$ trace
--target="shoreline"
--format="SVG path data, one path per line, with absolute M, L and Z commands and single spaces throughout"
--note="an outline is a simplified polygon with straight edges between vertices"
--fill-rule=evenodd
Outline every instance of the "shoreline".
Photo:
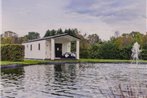
M 5 61 L 1 61 L 1 69 L 9 68 L 13 68 L 26 66 L 33 65 L 40 65 L 55 64 L 75 64 L 79 63 L 79 64 L 94 63 L 92 64 L 99 63 L 109 63 L 113 64 L 111 63 L 118 64 L 123 64 L 121 63 L 127 64 L 131 64 L 132 60 L 114 60 L 110 59 L 112 60 L 100 59 L 81 59 L 79 60 L 53 60 L 55 61 L 47 60 L 26 60 L 22 62 L 15 62 Z M 139 60 L 139 64 L 147 64 L 147 60 Z

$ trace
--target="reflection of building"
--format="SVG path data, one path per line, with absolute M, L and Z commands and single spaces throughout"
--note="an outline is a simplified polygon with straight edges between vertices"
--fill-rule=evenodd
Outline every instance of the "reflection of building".
M 7 31 L 5 32 L 0 36 L 5 37 L 17 37 L 19 36 L 15 33 L 11 31 Z
M 67 74 L 71 76 L 77 76 L 79 69 L 79 64 L 56 64 L 58 65 L 54 65 L 54 69 L 56 73 L 57 72 Z

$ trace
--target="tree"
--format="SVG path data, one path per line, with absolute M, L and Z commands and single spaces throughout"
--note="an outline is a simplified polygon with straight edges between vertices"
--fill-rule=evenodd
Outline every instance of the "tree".
M 27 33 L 29 34 L 24 36 L 27 37 L 28 40 L 31 40 L 40 38 L 40 34 L 36 32 L 29 32 Z
M 63 32 L 61 28 L 57 30 L 57 34 L 63 34 Z
M 89 54 L 90 58 L 94 58 L 92 59 L 97 58 L 102 58 L 101 54 L 100 56 L 101 44 L 97 43 L 95 44 L 94 44 L 90 47 L 89 52 Z
M 57 33 L 57 31 L 53 29 L 52 31 L 51 29 L 51 36 L 58 34 Z
M 51 36 L 51 31 L 49 30 L 47 30 L 44 36 L 45 37 Z
M 80 57 L 83 58 L 89 58 L 89 50 L 90 46 L 91 46 L 89 42 L 84 35 L 80 34 L 76 35 L 80 38 Z
M 92 34 L 88 36 L 88 40 L 91 45 L 101 42 L 101 40 L 97 34 Z
M 120 36 L 120 32 L 119 31 L 115 31 L 114 36 L 116 38 L 118 38 Z
M 133 39 L 135 44 L 135 42 L 137 42 L 142 45 L 143 43 L 143 39 L 142 41 L 143 36 L 144 35 L 139 32 L 134 32 L 134 31 L 129 34 Z
M 27 36 L 22 36 L 24 37 L 19 37 L 18 40 L 19 40 L 19 44 L 21 44 L 28 41 L 28 40 Z
M 145 35 L 144 35 L 142 39 L 143 41 L 142 48 L 147 50 L 147 34 Z

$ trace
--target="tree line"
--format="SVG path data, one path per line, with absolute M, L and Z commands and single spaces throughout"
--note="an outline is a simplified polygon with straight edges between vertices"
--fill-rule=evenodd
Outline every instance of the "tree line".
M 118 31 L 116 34 L 118 35 L 110 37 L 110 40 L 106 41 L 102 41 L 97 34 L 93 34 L 87 35 L 88 34 L 83 34 L 79 31 L 76 29 L 68 29 L 62 30 L 61 28 L 57 30 L 54 29 L 46 31 L 43 37 L 46 37 L 61 34 L 67 33 L 69 34 L 80 38 L 80 57 L 83 58 L 90 58 L 107 59 L 131 59 L 131 50 L 134 43 L 137 42 L 141 45 L 141 49 L 142 51 L 140 57 L 142 59 L 147 59 L 147 34 L 142 34 L 139 32 L 133 32 L 135 31 L 128 33 L 124 33 L 121 35 L 118 34 Z M 11 37 L 7 38 L 1 38 L 1 43 L 4 44 L 20 44 L 27 41 L 40 38 L 40 34 L 37 32 L 28 32 L 28 34 L 22 37 L 15 38 Z M 71 51 L 73 51 L 74 52 L 76 48 L 75 47 L 75 42 L 72 42 L 72 46 Z
M 132 59 L 131 56 L 132 51 L 131 50 L 134 43 L 137 42 L 140 44 L 142 52 L 141 53 L 139 58 L 142 59 L 147 59 L 147 34 L 144 34 L 146 35 L 139 33 L 141 32 L 132 32 L 128 34 L 124 33 L 121 35 L 117 37 L 111 37 L 111 39 L 107 41 L 103 41 L 95 42 L 94 44 L 90 44 L 91 43 L 87 40 L 88 43 L 86 44 L 89 44 L 89 47 L 85 48 L 87 49 L 81 47 L 81 56 L 84 58 L 91 58 L 108 59 Z M 82 53 L 83 52 L 85 53 Z

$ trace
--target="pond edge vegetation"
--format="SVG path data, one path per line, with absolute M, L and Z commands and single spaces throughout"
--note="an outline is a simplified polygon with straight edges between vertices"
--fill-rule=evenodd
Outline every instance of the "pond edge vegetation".
M 121 60 L 107 59 L 87 59 L 73 60 L 66 59 L 64 60 L 53 60 L 55 61 L 49 60 L 27 60 L 14 62 L 10 61 L 2 61 L 0 62 L 1 68 L 7 68 L 14 67 L 18 67 L 30 65 L 34 65 L 41 64 L 39 65 L 44 64 L 58 64 L 73 63 L 130 63 L 131 65 L 132 60 Z M 147 64 L 147 60 L 139 60 L 139 63 L 142 64 Z

